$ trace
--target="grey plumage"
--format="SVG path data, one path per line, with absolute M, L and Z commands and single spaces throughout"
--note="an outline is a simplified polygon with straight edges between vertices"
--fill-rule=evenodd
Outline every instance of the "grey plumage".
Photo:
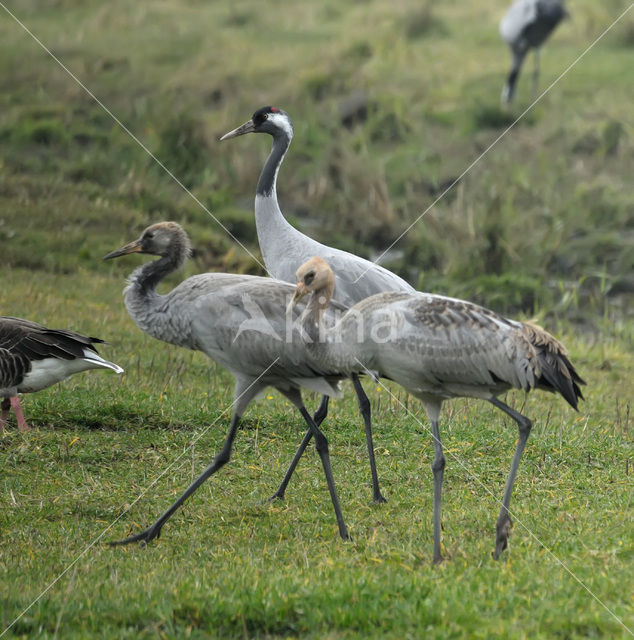
M 353 254 L 319 243 L 296 229 L 284 218 L 277 199 L 276 183 L 279 170 L 293 137 L 294 130 L 292 122 L 287 112 L 268 106 L 257 110 L 249 121 L 223 136 L 221 140 L 232 138 L 249 133 L 267 133 L 273 137 L 272 148 L 263 168 L 257 185 L 255 201 L 255 217 L 259 244 L 266 267 L 272 277 L 288 282 L 294 282 L 296 269 L 312 256 L 319 256 L 331 266 L 335 274 L 334 300 L 349 306 L 371 295 L 386 291 L 415 291 L 406 281 L 383 267 Z M 354 373 L 352 377 L 364 420 L 373 482 L 374 502 L 386 501 L 380 492 L 374 459 L 370 413 L 370 404 L 357 377 Z M 273 497 L 283 497 L 286 486 L 300 457 L 311 437 L 307 433 L 280 487 Z M 320 408 L 321 420 L 325 417 L 327 410 L 327 398 Z
M 500 22 L 500 34 L 511 50 L 513 60 L 506 83 L 502 92 L 502 100 L 508 103 L 512 101 L 518 76 L 525 57 L 531 48 L 535 51 L 535 67 L 533 77 L 533 92 L 537 89 L 539 49 L 556 27 L 567 15 L 563 2 L 559 0 L 515 0 Z
M 527 391 L 537 388 L 559 393 L 575 410 L 582 395 L 580 388 L 584 383 L 571 363 L 562 344 L 540 327 L 507 319 L 487 309 L 466 301 L 419 292 L 393 293 L 374 295 L 353 306 L 334 327 L 324 332 L 324 341 L 306 345 L 314 365 L 347 374 L 372 371 L 399 384 L 423 403 L 431 423 L 435 446 L 434 477 L 434 561 L 440 561 L 440 521 L 441 487 L 445 461 L 440 440 L 438 421 L 442 403 L 450 398 L 467 396 L 488 400 L 518 422 L 519 436 L 497 525 L 495 558 L 506 548 L 511 522 L 508 512 L 512 488 L 522 453 L 532 425 L 529 420 L 500 401 L 497 397 L 513 387 Z M 334 282 L 327 264 L 316 257 L 298 270 L 296 297 L 313 292 L 304 316 L 308 327 L 314 327 L 320 310 L 326 306 Z M 305 282 L 306 274 L 310 274 L 310 282 Z
M 47 328 L 39 324 L 24 319 L 7 316 L 0 316 L 0 394 L 3 398 L 0 420 L 0 430 L 4 427 L 11 405 L 18 418 L 18 426 L 22 429 L 29 428 L 24 419 L 17 393 L 27 393 L 39 391 L 65 379 L 73 374 L 90 369 L 101 368 L 109 369 L 122 374 L 123 368 L 100 357 L 95 346 L 104 341 L 97 338 L 88 337 L 72 331 Z
M 164 296 L 157 293 L 156 286 L 163 277 L 182 266 L 191 251 L 188 237 L 182 228 L 174 222 L 163 222 L 148 227 L 139 239 L 104 257 L 108 259 L 136 252 L 158 255 L 158 259 L 143 265 L 133 272 L 124 291 L 125 304 L 132 318 L 141 329 L 157 339 L 187 348 L 201 351 L 231 372 L 235 379 L 233 413 L 230 429 L 222 449 L 209 466 L 151 527 L 114 544 L 125 544 L 136 541 L 147 542 L 159 536 L 163 525 L 186 499 L 211 475 L 228 462 L 240 419 L 249 402 L 267 386 L 273 386 L 288 398 L 298 409 L 306 421 L 317 443 L 342 538 L 348 537 L 335 489 L 330 466 L 327 440 L 306 411 L 301 396 L 301 386 L 323 394 L 338 395 L 338 381 L 342 378 L 337 373 L 311 366 L 306 360 L 301 325 L 293 324 L 293 312 L 287 318 L 286 309 L 294 290 L 293 285 L 269 278 L 241 275 L 208 273 L 187 278 Z M 333 324 L 336 308 L 326 314 L 324 322 Z

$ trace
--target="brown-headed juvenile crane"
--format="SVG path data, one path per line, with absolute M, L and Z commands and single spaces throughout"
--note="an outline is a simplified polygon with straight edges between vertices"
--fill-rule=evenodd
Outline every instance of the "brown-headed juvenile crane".
M 255 200 L 255 217 L 258 240 L 266 268 L 272 277 L 288 282 L 294 282 L 296 269 L 312 256 L 319 256 L 328 262 L 335 274 L 334 299 L 348 307 L 371 295 L 387 291 L 415 291 L 406 281 L 383 267 L 353 254 L 321 244 L 297 230 L 285 218 L 278 203 L 276 185 L 277 175 L 293 137 L 294 129 L 289 115 L 281 109 L 268 106 L 258 109 L 246 123 L 222 136 L 221 141 L 250 133 L 266 133 L 272 137 L 272 148 L 261 172 L 257 186 Z M 352 373 L 351 377 L 364 421 L 366 440 L 371 469 L 374 503 L 386 502 L 380 491 L 373 448 L 370 409 L 370 404 L 356 373 Z M 288 483 L 296 465 L 312 436 L 309 429 L 274 497 L 283 498 Z M 318 424 L 327 416 L 328 397 L 324 396 L 322 403 L 314 417 Z
M 365 299 L 346 312 L 335 326 L 329 329 L 322 326 L 321 317 L 327 307 L 334 285 L 333 272 L 322 259 L 315 257 L 298 269 L 295 302 L 312 292 L 303 319 L 307 334 L 314 339 L 306 345 L 313 366 L 345 374 L 373 371 L 397 383 L 422 402 L 432 426 L 435 454 L 432 465 L 434 480 L 434 562 L 441 562 L 441 490 L 445 464 L 438 424 L 442 402 L 455 397 L 473 397 L 487 400 L 512 418 L 518 424 L 519 436 L 507 481 L 498 520 L 494 556 L 496 560 L 507 546 L 511 522 L 509 510 L 512 489 L 522 454 L 532 427 L 530 420 L 501 401 L 498 396 L 512 388 L 528 391 L 537 388 L 559 393 L 576 410 L 584 382 L 573 367 L 562 344 L 544 330 L 534 325 L 507 319 L 489 310 L 466 301 L 425 293 L 383 293 Z
M 20 431 L 30 429 L 24 416 L 18 394 L 36 392 L 62 381 L 76 373 L 92 369 L 109 369 L 119 373 L 124 372 L 121 367 L 104 359 L 98 353 L 94 344 L 105 342 L 97 338 L 89 337 L 67 330 L 50 329 L 34 322 L 9 316 L 0 316 L 0 395 L 3 399 L 1 404 L 0 431 L 4 429 L 10 409 L 14 410 Z
M 140 238 L 105 256 L 110 259 L 134 253 L 157 255 L 158 259 L 144 264 L 133 272 L 124 291 L 125 305 L 132 318 L 140 329 L 157 339 L 179 346 L 200 351 L 231 372 L 235 379 L 233 409 L 230 427 L 221 450 L 202 473 L 150 527 L 113 544 L 146 543 L 159 536 L 163 526 L 170 517 L 201 484 L 229 461 L 240 418 L 252 399 L 267 386 L 275 387 L 299 410 L 315 438 L 335 512 L 341 537 L 349 538 L 340 508 L 332 475 L 327 440 L 303 405 L 300 388 L 304 387 L 323 394 L 340 395 L 337 386 L 341 376 L 307 366 L 301 326 L 293 323 L 292 311 L 287 315 L 287 305 L 294 291 L 294 285 L 265 277 L 217 273 L 206 273 L 189 277 L 163 296 L 155 290 L 161 280 L 184 264 L 191 252 L 190 240 L 181 226 L 174 222 L 161 222 L 146 228 Z M 334 312 L 325 314 L 324 322 L 330 323 Z

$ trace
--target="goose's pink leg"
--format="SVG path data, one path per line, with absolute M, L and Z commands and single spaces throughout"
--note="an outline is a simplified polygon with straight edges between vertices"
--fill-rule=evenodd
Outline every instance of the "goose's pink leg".
M 10 399 L 10 403 L 15 413 L 18 423 L 18 428 L 24 431 L 31 430 L 25 419 L 22 409 L 19 397 L 15 396 Z
M 0 432 L 4 431 L 4 426 L 6 423 L 8 415 L 10 410 L 11 404 L 9 398 L 4 398 L 0 406 L 2 410 L 0 417 Z

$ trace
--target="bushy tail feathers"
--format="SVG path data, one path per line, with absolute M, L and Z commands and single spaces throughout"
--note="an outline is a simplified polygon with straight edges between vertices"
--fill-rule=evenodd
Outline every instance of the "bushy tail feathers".
M 587 384 L 578 374 L 568 357 L 565 347 L 557 340 L 539 326 L 524 322 L 524 332 L 536 351 L 541 373 L 536 385 L 540 388 L 554 392 L 559 392 L 570 405 L 576 410 L 578 409 L 578 399 L 584 399 L 579 386 Z

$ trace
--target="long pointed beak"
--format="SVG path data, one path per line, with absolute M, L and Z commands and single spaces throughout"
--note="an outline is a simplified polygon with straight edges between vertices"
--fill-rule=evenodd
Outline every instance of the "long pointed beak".
M 106 260 L 118 257 L 132 253 L 142 252 L 142 245 L 140 239 L 129 243 L 117 250 L 111 252 L 104 256 L 102 260 Z
M 290 313 L 300 300 L 310 292 L 302 282 L 298 283 L 293 296 L 287 308 L 287 313 Z
M 256 131 L 254 123 L 252 119 L 251 119 L 242 125 L 231 131 L 223 135 L 219 140 L 222 141 Z

